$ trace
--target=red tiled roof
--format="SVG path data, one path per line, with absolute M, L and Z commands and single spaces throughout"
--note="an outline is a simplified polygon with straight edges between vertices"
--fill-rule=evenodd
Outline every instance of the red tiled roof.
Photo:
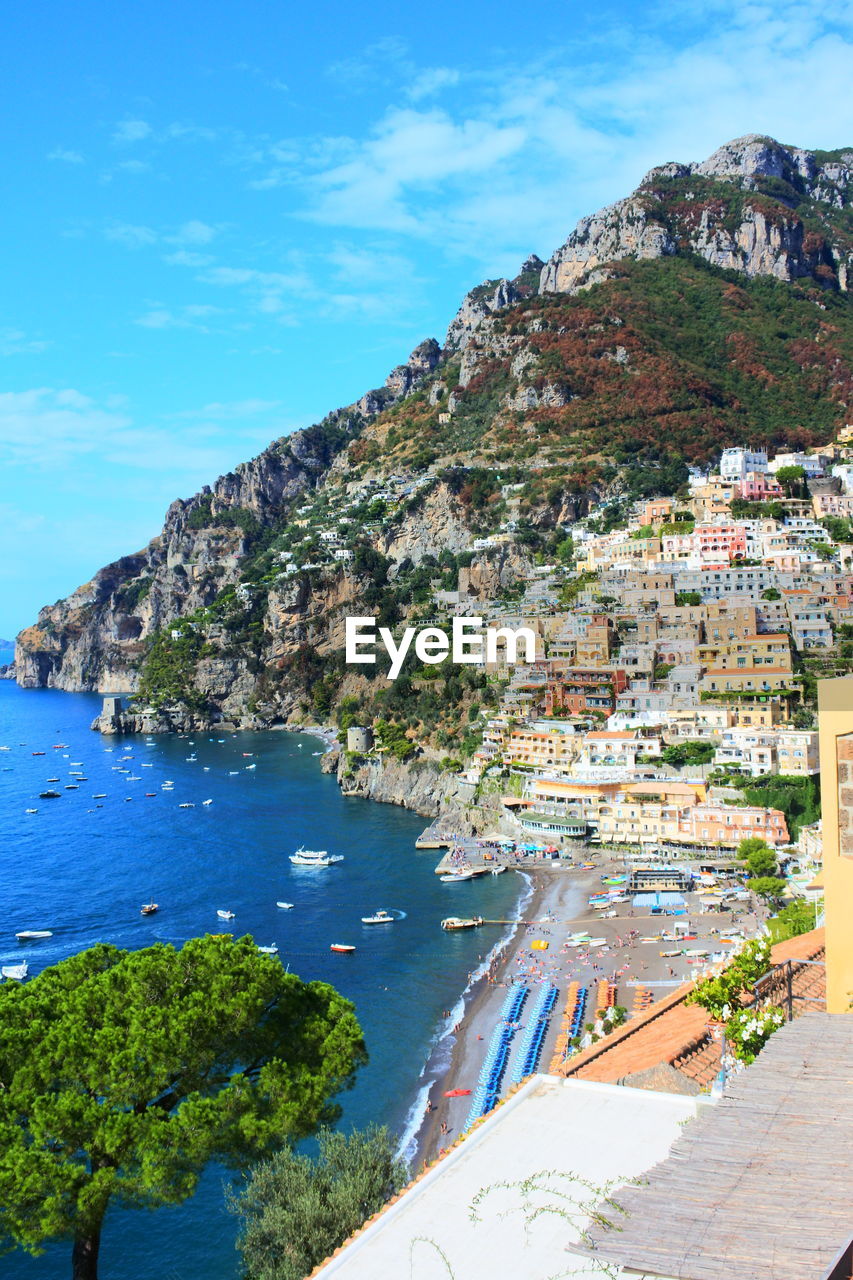
M 567 1062 L 560 1074 L 606 1083 L 615 1083 L 628 1076 L 666 1062 L 702 1085 L 709 1085 L 720 1069 L 720 1047 L 709 1035 L 707 1013 L 701 1006 L 684 1004 L 686 997 L 693 988 L 693 983 L 686 983 L 612 1034 L 576 1055 Z M 775 945 L 771 952 L 773 963 L 778 965 L 788 959 L 797 960 L 823 958 L 824 932 L 819 929 Z M 825 982 L 824 970 L 806 968 L 796 975 L 794 992 L 816 999 L 822 998 Z

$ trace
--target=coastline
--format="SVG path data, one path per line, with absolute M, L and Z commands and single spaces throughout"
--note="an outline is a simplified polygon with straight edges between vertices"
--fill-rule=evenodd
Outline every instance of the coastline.
M 625 1008 L 629 1019 L 636 1010 L 639 991 L 656 1000 L 695 976 L 697 963 L 685 954 L 672 955 L 672 944 L 660 941 L 660 932 L 673 930 L 672 918 L 639 913 L 629 900 L 607 919 L 591 910 L 587 897 L 601 889 L 602 878 L 624 870 L 621 858 L 602 858 L 592 869 L 524 867 L 523 874 L 531 877 L 532 893 L 520 914 L 529 924 L 519 923 L 489 951 L 474 981 L 464 991 L 451 1031 L 440 1039 L 424 1070 L 425 1083 L 410 1111 L 405 1150 L 413 1177 L 463 1134 L 472 1101 L 467 1091 L 462 1097 L 445 1098 L 447 1090 L 475 1091 L 492 1034 L 499 1022 L 508 986 L 523 980 L 529 989 L 527 1011 L 544 983 L 554 984 L 558 993 L 536 1070 L 549 1073 L 570 983 L 577 982 L 590 993 L 583 1025 L 594 1023 L 597 985 L 603 978 L 616 985 L 616 1004 Z M 703 915 L 700 901 L 689 894 L 688 913 L 694 921 L 694 947 L 715 950 L 719 933 L 741 928 L 750 937 L 761 922 L 754 912 L 745 912 L 739 921 L 712 913 Z M 568 935 L 575 932 L 592 931 L 602 942 L 597 948 L 569 945 Z M 531 941 L 547 942 L 546 950 L 531 950 Z M 438 1052 L 446 1039 L 450 1051 Z M 412 1113 L 415 1106 L 420 1107 L 420 1119 Z M 510 1086 L 505 1079 L 502 1098 Z
M 545 869 L 534 865 L 518 870 L 529 883 L 529 889 L 521 894 L 515 911 L 519 921 L 490 948 L 473 980 L 466 988 L 454 1012 L 456 1019 L 451 1029 L 439 1040 L 425 1067 L 424 1076 L 434 1075 L 427 1090 L 420 1090 L 421 1120 L 405 1147 L 414 1173 L 438 1154 L 442 1147 L 458 1138 L 469 1111 L 470 1098 L 445 1099 L 446 1087 L 474 1088 L 486 1046 L 504 999 L 508 980 L 523 961 L 529 939 L 535 934 L 546 938 L 556 925 L 582 915 L 584 898 L 601 870 Z M 449 1053 L 439 1051 L 444 1039 L 449 1039 Z M 551 1052 L 546 1044 L 541 1058 L 545 1064 Z M 446 1135 L 441 1132 L 442 1124 L 448 1125 Z

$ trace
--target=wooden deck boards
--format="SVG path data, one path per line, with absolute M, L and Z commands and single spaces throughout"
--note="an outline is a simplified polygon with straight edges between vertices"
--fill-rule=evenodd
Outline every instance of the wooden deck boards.
M 686 1280 L 726 1280 L 743 1276 L 753 1280 L 811 1280 L 822 1276 L 853 1233 L 853 1016 L 809 1012 L 776 1032 L 753 1066 L 729 1082 L 724 1098 L 689 1124 L 666 1160 L 651 1170 L 639 1184 L 622 1187 L 614 1196 L 627 1215 L 617 1215 L 616 1230 L 596 1224 L 588 1230 L 592 1248 L 579 1250 L 634 1271 Z

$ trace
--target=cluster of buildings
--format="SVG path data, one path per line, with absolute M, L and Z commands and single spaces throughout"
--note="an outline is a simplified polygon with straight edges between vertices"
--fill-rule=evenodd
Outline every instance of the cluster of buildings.
M 832 656 L 845 627 L 853 625 L 853 545 L 837 540 L 820 518 L 819 498 L 846 499 L 851 472 L 846 446 L 841 442 L 822 451 L 778 454 L 744 448 L 726 450 L 715 473 L 692 476 L 689 500 L 661 498 L 638 504 L 622 527 L 602 533 L 600 519 L 583 521 L 570 530 L 576 549 L 575 581 L 582 584 L 570 609 L 560 606 L 560 574 L 532 577 L 511 618 L 505 606 L 494 611 L 500 626 L 529 626 L 537 635 L 537 661 L 493 670 L 501 685 L 500 709 L 488 719 L 468 776 L 473 781 L 491 772 L 515 777 L 517 795 L 506 803 L 526 830 L 645 847 L 734 849 L 745 836 L 758 836 L 774 846 L 785 845 L 790 835 L 782 811 L 745 805 L 723 775 L 805 777 L 819 773 L 818 736 L 803 694 L 802 657 Z M 772 487 L 779 473 L 790 484 L 793 467 L 796 484 L 808 498 L 754 491 L 759 479 Z M 772 515 L 745 516 L 743 503 L 772 499 L 780 500 Z M 824 483 L 837 493 L 810 492 Z

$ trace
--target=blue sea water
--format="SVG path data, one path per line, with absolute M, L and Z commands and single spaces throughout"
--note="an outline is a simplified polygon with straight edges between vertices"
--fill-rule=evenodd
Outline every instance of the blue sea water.
M 305 979 L 329 980 L 354 1002 L 371 1057 L 352 1091 L 342 1096 L 344 1128 L 380 1121 L 405 1138 L 423 1107 L 424 1065 L 448 1028 L 443 1010 L 457 1010 L 461 991 L 503 931 L 445 934 L 438 925 L 443 915 L 475 911 L 494 920 L 513 916 L 523 883 L 513 874 L 445 887 L 434 874 L 436 853 L 413 849 L 425 821 L 396 807 L 342 796 L 334 780 L 320 772 L 321 743 L 312 736 L 281 733 L 106 739 L 88 729 L 101 699 L 51 690 L 23 691 L 7 680 L 0 683 L 0 762 L 0 964 L 28 961 L 31 973 L 98 941 L 135 949 L 159 940 L 180 946 L 187 938 L 221 929 L 279 945 L 281 962 Z M 117 1209 L 108 1214 L 101 1251 L 101 1280 L 236 1280 L 235 1221 L 223 1208 L 223 1173 L 211 1168 L 193 1198 L 182 1206 L 149 1212 Z M 53 1280 L 70 1272 L 70 1247 L 62 1242 L 35 1259 L 19 1252 L 0 1258 L 2 1280 Z M 294 867 L 287 858 L 300 844 L 345 855 L 344 863 L 322 870 Z M 381 906 L 401 915 L 392 926 L 363 926 L 359 920 Z M 52 929 L 52 938 L 21 945 L 14 936 L 21 929 Z M 41 801 L 37 795 L 58 775 L 61 798 Z M 159 914 L 144 919 L 138 908 L 151 898 L 160 904 Z M 356 945 L 352 956 L 330 953 L 333 941 Z M 217 908 L 236 912 L 229 924 L 217 920 Z M 292 911 L 276 908 L 277 899 L 294 903 Z M 73 792 L 74 770 L 86 777 Z

